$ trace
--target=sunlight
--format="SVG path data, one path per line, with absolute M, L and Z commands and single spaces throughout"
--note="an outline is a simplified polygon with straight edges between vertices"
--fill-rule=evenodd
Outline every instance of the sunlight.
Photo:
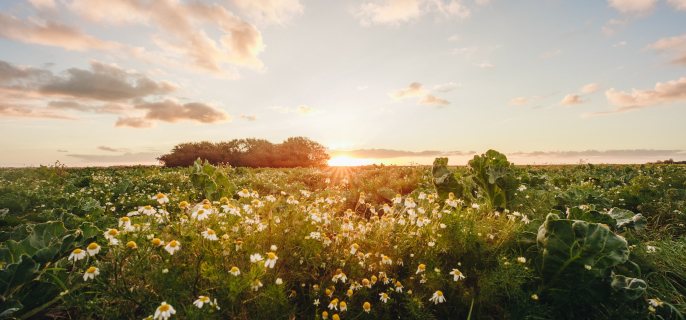
M 328 162 L 328 166 L 358 166 L 369 165 L 373 163 L 372 159 L 364 158 L 355 158 L 347 156 L 338 156 L 331 158 Z

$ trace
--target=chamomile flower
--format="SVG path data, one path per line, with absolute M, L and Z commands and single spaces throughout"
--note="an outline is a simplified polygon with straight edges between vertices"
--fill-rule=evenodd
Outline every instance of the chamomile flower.
M 385 255 L 381 255 L 383 256 L 380 258 L 382 258 L 381 263 L 383 264 L 392 265 L 392 259 L 389 257 Z
M 425 272 L 426 268 L 426 265 L 422 263 L 423 264 L 419 264 L 417 270 L 415 274 L 419 274 Z
M 250 255 L 250 262 L 252 263 L 256 263 L 264 260 L 264 259 L 259 253 L 255 253 Z
M 152 200 L 154 200 L 158 201 L 159 204 L 165 204 L 169 202 L 169 198 L 163 193 L 159 193 L 154 196 L 151 197 Z
M 218 239 L 218 238 L 215 231 L 213 229 L 207 228 L 207 230 L 206 230 L 201 233 L 203 237 L 204 238 L 211 241 L 217 241 Z
M 68 260 L 72 260 L 75 262 L 80 260 L 86 257 L 87 252 L 79 248 L 75 248 L 71 253 L 68 258 Z
M 104 237 L 108 240 L 110 245 L 117 245 L 119 244 L 119 240 L 115 238 L 118 236 L 119 232 L 117 229 L 108 229 L 103 233 Z
M 94 256 L 98 254 L 101 248 L 97 243 L 93 242 L 89 244 L 86 249 L 88 254 L 91 256 Z
M 180 242 L 176 240 L 172 240 L 165 246 L 165 250 L 171 255 L 172 255 L 181 248 L 181 244 Z
M 399 293 L 402 293 L 403 291 L 403 286 L 401 282 L 400 281 L 396 281 L 395 284 L 395 291 Z
M 283 284 L 283 280 L 281 278 L 277 278 L 275 281 L 276 286 L 277 285 L 281 285 Z
M 332 279 L 333 282 L 336 283 L 340 280 L 341 282 L 345 283 L 347 279 L 347 277 L 345 273 L 343 273 L 342 268 L 341 270 L 340 268 L 336 270 L 335 274 Z
M 347 303 L 345 301 L 341 301 L 339 304 L 340 311 L 342 312 L 347 311 Z
M 458 281 L 465 278 L 465 277 L 461 271 L 455 268 L 448 274 L 450 274 L 454 276 L 454 281 Z
M 371 309 L 371 303 L 369 302 L 364 302 L 363 304 L 363 308 L 364 312 L 369 313 L 370 313 Z
M 274 268 L 275 264 L 278 259 L 278 258 L 274 252 L 268 252 L 267 255 L 267 259 L 265 262 L 265 267 L 272 268 Z
M 126 244 L 126 247 L 130 249 L 134 250 L 138 248 L 136 242 L 132 241 L 128 241 Z
M 85 272 L 83 277 L 84 281 L 88 281 L 90 279 L 94 279 L 95 277 L 96 276 L 100 274 L 99 270 L 97 267 L 91 266 Z
M 380 301 L 384 302 L 382 303 L 387 303 L 387 302 L 389 299 L 389 295 L 386 293 L 384 292 L 379 294 L 380 298 Z
M 158 247 L 162 245 L 164 245 L 164 241 L 160 240 L 162 239 L 157 238 L 153 238 L 151 241 L 151 243 L 153 246 L 157 246 Z
M 263 285 L 262 282 L 258 279 L 256 279 L 252 281 L 251 285 L 251 289 L 254 291 L 258 291 L 260 287 L 264 286 Z
M 250 194 L 249 190 L 244 188 L 245 189 L 243 189 L 237 193 L 241 198 L 250 197 Z
M 438 290 L 437 291 L 436 290 L 430 299 L 429 299 L 430 301 L 435 303 L 436 304 L 442 303 L 446 301 L 446 299 L 444 296 L 442 291 Z
M 207 296 L 202 296 L 202 295 L 198 297 L 199 298 L 192 303 L 197 307 L 197 308 L 202 309 L 203 306 L 211 302 L 211 299 Z
M 241 273 L 239 268 L 235 266 L 234 266 L 230 269 L 229 273 L 233 275 L 233 276 L 237 276 Z
M 200 208 L 196 210 L 191 214 L 191 218 L 201 221 L 206 219 L 209 217 L 210 211 L 206 210 L 201 207 L 202 208 Z
M 327 320 L 328 319 L 329 313 L 327 311 L 323 311 L 321 315 L 321 316 L 323 320 Z
M 158 319 L 162 320 L 166 320 L 170 318 L 172 315 L 176 313 L 176 310 L 170 305 L 165 302 L 162 302 L 160 306 L 156 309 L 153 319 L 157 320 Z
M 517 262 L 524 264 L 527 261 L 525 257 L 524 257 L 521 256 L 517 258 Z
M 156 209 L 149 205 L 145 205 L 147 206 L 142 206 L 138 208 L 138 212 L 145 215 L 152 215 L 156 213 Z
M 339 300 L 336 298 L 335 298 L 329 303 L 328 308 L 330 310 L 338 310 L 338 304 Z

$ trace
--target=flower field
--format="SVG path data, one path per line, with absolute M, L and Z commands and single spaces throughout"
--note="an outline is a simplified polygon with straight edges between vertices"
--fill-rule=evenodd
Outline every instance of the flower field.
M 437 158 L 433 167 L 393 167 L 375 166 L 347 168 L 252 169 L 215 166 L 198 162 L 187 168 L 132 167 L 124 168 L 66 168 L 62 166 L 0 170 L 0 318 L 37 319 L 350 319 L 683 319 L 686 312 L 686 166 L 673 165 L 602 166 L 598 165 L 535 167 L 512 166 L 502 154 L 490 150 L 462 167 L 449 167 L 446 159 Z

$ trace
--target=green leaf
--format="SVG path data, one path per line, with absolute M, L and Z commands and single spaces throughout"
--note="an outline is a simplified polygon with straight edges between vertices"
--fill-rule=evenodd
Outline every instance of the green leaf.
M 647 285 L 645 281 L 641 279 L 628 277 L 621 275 L 617 275 L 613 274 L 612 277 L 611 287 L 615 290 L 622 292 L 625 297 L 631 300 L 635 300 L 641 297 L 646 293 Z

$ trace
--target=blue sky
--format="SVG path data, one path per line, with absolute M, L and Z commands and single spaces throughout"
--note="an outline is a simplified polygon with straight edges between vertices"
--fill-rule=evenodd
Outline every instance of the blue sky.
M 59 160 L 70 165 L 96 165 L 154 162 L 154 158 L 181 142 L 256 137 L 278 142 L 290 136 L 307 136 L 334 150 L 353 150 L 348 154 L 366 158 L 374 148 L 374 161 L 390 163 L 430 163 L 434 155 L 450 155 L 456 164 L 466 161 L 470 154 L 492 148 L 505 152 L 518 163 L 589 162 L 639 162 L 670 158 L 686 158 L 686 74 L 686 0 L 623 0 L 595 1 L 529 0 L 473 0 L 319 1 L 281 0 L 177 1 L 34 0 L 0 2 L 0 149 L 0 165 L 11 166 L 46 164 Z M 412 152 L 435 151 L 421 157 Z

